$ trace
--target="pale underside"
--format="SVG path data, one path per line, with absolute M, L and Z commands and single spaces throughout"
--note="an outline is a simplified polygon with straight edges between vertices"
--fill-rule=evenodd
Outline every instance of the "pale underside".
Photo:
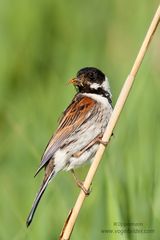
M 108 123 L 108 121 L 112 112 L 112 108 L 107 98 L 94 94 L 83 94 L 83 96 L 85 96 L 95 100 L 96 103 L 94 107 L 94 113 L 89 119 L 89 121 L 87 121 L 80 126 L 68 136 L 63 144 L 65 144 L 65 146 L 61 148 L 61 147 L 57 150 L 50 161 L 54 161 L 54 170 L 55 174 L 60 171 L 62 170 L 66 170 L 67 171 L 76 168 L 93 159 L 94 156 L 98 148 L 99 144 L 95 144 L 84 152 L 80 157 L 73 157 L 73 156 L 76 152 L 80 151 L 94 139 L 99 136 L 101 135 L 102 136 L 106 127 Z M 75 132 L 77 137 L 75 139 Z M 48 151 L 48 149 L 45 150 Z M 88 115 L 90 114 L 89 112 Z

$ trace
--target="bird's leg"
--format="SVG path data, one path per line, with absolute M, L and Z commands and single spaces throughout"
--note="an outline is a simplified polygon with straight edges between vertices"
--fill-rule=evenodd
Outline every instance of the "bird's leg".
M 76 175 L 74 170 L 72 169 L 71 168 L 71 173 L 72 173 L 74 178 L 77 185 L 77 186 L 81 188 L 81 191 L 82 189 L 84 193 L 87 197 L 90 193 L 92 191 L 90 189 L 88 190 L 84 187 L 83 182 L 78 179 Z
M 98 137 L 97 140 L 97 142 L 105 146 L 106 147 L 108 143 L 108 141 L 104 141 L 103 142 L 102 137 Z
M 99 136 L 92 140 L 86 147 L 79 151 L 73 154 L 72 156 L 77 158 L 81 156 L 85 151 L 91 147 L 96 143 L 99 143 L 104 145 L 105 146 L 109 143 L 102 140 L 102 135 L 99 135 Z

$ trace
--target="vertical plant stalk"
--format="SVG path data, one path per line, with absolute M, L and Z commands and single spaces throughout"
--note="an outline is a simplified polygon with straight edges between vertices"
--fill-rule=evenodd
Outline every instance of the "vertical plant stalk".
M 160 21 L 160 4 L 154 16 L 152 21 L 145 38 L 132 68 L 130 73 L 127 78 L 123 86 L 117 101 L 111 117 L 105 132 L 102 140 L 108 142 L 116 125 L 120 115 L 128 96 L 135 79 L 135 77 L 139 69 L 152 38 Z M 74 208 L 71 210 L 62 230 L 59 240 L 69 240 L 71 235 L 77 218 L 81 208 L 86 196 L 82 190 L 81 190 L 76 202 Z M 100 144 L 99 148 L 96 154 L 93 162 L 89 170 L 85 180 L 84 182 L 84 186 L 87 190 L 89 189 L 100 162 L 105 149 L 104 145 Z

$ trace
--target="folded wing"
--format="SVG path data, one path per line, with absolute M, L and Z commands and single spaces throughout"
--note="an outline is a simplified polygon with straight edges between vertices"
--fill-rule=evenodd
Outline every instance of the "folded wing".
M 87 120 L 92 117 L 95 113 L 94 109 L 96 105 L 96 101 L 88 97 L 81 95 L 79 95 L 74 98 L 72 102 L 69 106 L 65 111 L 59 123 L 59 126 L 56 132 L 52 137 L 49 142 L 46 148 L 42 157 L 40 165 L 35 175 L 36 176 L 43 167 L 45 167 L 49 160 L 54 157 L 55 152 L 59 149 L 64 145 L 67 138 L 76 130 Z

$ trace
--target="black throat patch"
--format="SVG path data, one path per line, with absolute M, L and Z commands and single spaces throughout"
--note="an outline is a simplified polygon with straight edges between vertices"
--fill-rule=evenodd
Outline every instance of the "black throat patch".
M 91 93 L 103 96 L 103 97 L 107 98 L 109 103 L 112 104 L 112 102 L 111 97 L 109 92 L 104 90 L 104 89 L 100 87 L 96 89 L 92 88 L 91 88 L 88 86 L 84 87 L 79 87 L 79 92 L 82 93 Z

